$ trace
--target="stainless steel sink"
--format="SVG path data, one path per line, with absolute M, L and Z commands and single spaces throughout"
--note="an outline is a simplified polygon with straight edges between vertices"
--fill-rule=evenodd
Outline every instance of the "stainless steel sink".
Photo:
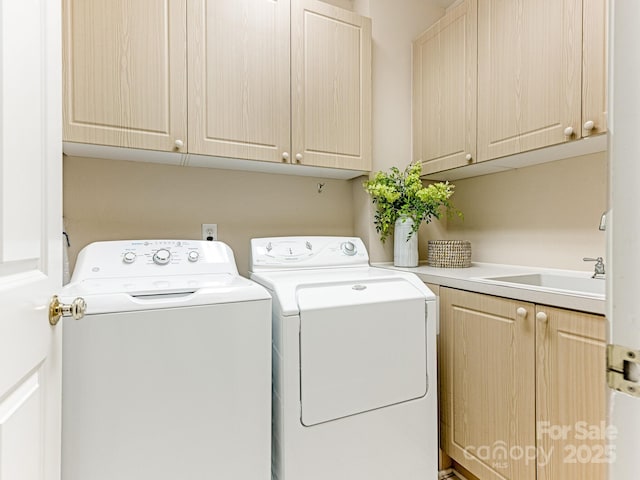
M 592 278 L 588 276 L 576 276 L 551 273 L 538 273 L 534 274 L 528 274 L 493 277 L 487 277 L 482 279 L 493 283 L 506 284 L 511 284 L 514 286 L 527 287 L 535 289 L 565 293 L 581 294 L 590 296 L 595 295 L 604 296 L 605 292 L 605 283 L 604 279 L 598 278 Z

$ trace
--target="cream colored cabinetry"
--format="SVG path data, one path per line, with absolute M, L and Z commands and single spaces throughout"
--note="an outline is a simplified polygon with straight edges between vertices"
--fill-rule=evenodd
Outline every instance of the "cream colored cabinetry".
M 291 12 L 291 69 L 292 101 L 291 124 L 292 132 L 291 161 L 307 165 L 360 170 L 371 170 L 371 20 L 317 0 L 293 0 Z
M 422 162 L 423 173 L 427 174 L 466 165 L 475 161 L 476 153 L 476 109 L 477 63 L 476 16 L 477 0 L 466 0 L 454 8 L 413 42 L 413 150 L 414 162 Z
M 606 398 L 605 365 L 605 317 L 446 288 L 440 288 L 442 413 L 441 422 L 442 447 L 455 461 L 483 480 L 561 480 L 605 479 L 607 454 L 605 443 Z
M 607 129 L 607 50 L 606 46 L 608 17 L 607 12 L 608 0 L 583 0 L 583 17 L 582 40 L 583 44 L 582 61 L 582 137 L 604 133 Z
M 187 152 L 187 139 L 186 0 L 115 0 L 107 2 L 103 0 L 63 0 L 63 75 L 64 95 L 63 116 L 65 141 L 156 150 Z
M 280 162 L 284 153 L 290 149 L 290 83 L 289 60 L 290 38 L 289 32 L 290 10 L 289 0 L 272 1 L 268 0 L 195 0 L 188 3 L 189 99 L 189 152 L 225 157 Z
M 535 461 L 513 460 L 501 455 L 500 446 L 509 449 L 514 446 L 532 446 L 536 444 L 535 427 L 535 339 L 534 320 L 535 308 L 532 304 L 445 288 L 440 288 L 441 343 L 443 350 L 442 378 L 443 422 L 441 427 L 442 443 L 445 452 L 482 480 L 497 479 L 534 480 L 536 473 Z M 496 455 L 484 455 L 487 449 L 491 452 L 497 451 Z
M 606 429 L 606 323 L 604 317 L 543 306 L 536 306 L 536 409 L 538 448 L 548 461 L 538 461 L 538 480 L 603 480 L 607 479 L 608 461 L 615 459 L 615 452 L 607 450 L 607 436 L 616 434 Z
M 370 171 L 371 162 L 371 20 L 316 0 L 191 0 L 130 2 L 115 0 L 107 7 L 97 0 L 65 0 L 65 141 L 182 152 L 212 156 Z
M 581 112 L 582 4 L 582 0 L 539 0 L 524 2 L 511 2 L 499 0 L 480 1 L 478 12 L 478 159 L 482 161 L 560 143 L 580 135 Z
M 413 124 L 414 136 L 414 160 L 424 161 L 424 171 L 428 174 L 547 147 L 606 132 L 606 115 L 607 63 L 606 52 L 607 0 L 533 0 L 526 2 L 510 2 L 502 0 L 467 0 L 446 13 L 444 17 L 414 42 Z M 534 159 L 522 157 L 523 162 L 549 161 L 548 155 Z M 567 151 L 559 150 L 550 155 L 566 159 Z M 507 165 L 518 167 L 517 159 Z M 464 29 L 459 24 L 463 20 L 468 23 Z M 476 63 L 469 67 L 470 58 Z

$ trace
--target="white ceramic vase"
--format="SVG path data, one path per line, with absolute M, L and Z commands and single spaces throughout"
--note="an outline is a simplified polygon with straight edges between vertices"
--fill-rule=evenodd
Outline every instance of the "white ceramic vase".
M 414 224 L 413 219 L 401 215 L 396 221 L 394 227 L 394 266 L 403 267 L 418 267 L 418 236 L 416 231 L 407 241 L 407 238 L 411 232 Z

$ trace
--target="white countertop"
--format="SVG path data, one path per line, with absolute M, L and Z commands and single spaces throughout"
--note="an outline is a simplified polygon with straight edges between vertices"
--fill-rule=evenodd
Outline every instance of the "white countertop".
M 565 270 L 473 262 L 470 268 L 441 268 L 431 267 L 421 263 L 418 267 L 395 267 L 390 263 L 379 263 L 374 266 L 414 273 L 424 282 L 459 289 L 546 305 L 604 315 L 605 311 L 605 296 L 596 294 L 583 294 L 568 292 L 559 292 L 534 286 L 510 284 L 509 285 L 493 283 L 483 278 L 513 275 L 545 273 L 590 277 L 591 272 Z

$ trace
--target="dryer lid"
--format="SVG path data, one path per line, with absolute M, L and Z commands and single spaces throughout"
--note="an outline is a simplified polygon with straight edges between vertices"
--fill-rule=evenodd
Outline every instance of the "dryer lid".
M 426 318 L 425 296 L 409 282 L 399 277 L 383 281 L 347 282 L 340 284 L 300 287 L 297 294 L 300 311 L 300 367 L 302 424 L 309 426 L 422 397 L 427 393 L 427 368 L 426 321 L 436 321 Z

